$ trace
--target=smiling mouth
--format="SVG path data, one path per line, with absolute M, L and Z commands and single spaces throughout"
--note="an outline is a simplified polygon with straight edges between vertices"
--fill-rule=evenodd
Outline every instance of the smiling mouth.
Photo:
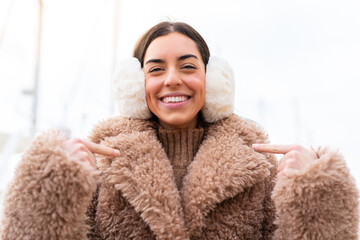
M 167 96 L 169 97 L 165 97 L 161 98 L 161 101 L 165 103 L 176 103 L 183 102 L 189 99 L 191 97 L 187 96 Z

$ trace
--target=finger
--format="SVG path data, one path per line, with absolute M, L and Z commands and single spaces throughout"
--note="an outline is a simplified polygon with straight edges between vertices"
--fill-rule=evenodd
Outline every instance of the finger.
M 88 158 L 87 158 L 91 166 L 95 169 L 97 168 L 96 161 L 94 154 L 93 154 L 86 146 L 83 150 L 87 152 L 88 156 Z
M 279 162 L 277 169 L 278 172 L 280 172 L 286 167 L 286 163 L 287 157 L 286 155 L 280 159 Z
M 285 176 L 289 177 L 301 173 L 301 171 L 294 169 L 285 168 L 285 169 L 277 173 L 276 177 L 279 178 Z
M 253 144 L 252 146 L 254 150 L 261 152 L 273 153 L 280 154 L 285 154 L 294 149 L 296 145 L 286 145 L 268 144 Z
M 287 175 L 286 174 L 285 170 L 281 170 L 283 171 L 278 172 L 276 176 L 277 180 L 278 179 L 282 177 Z
M 115 149 L 105 146 L 98 144 L 93 143 L 91 142 L 83 141 L 83 144 L 93 153 L 95 153 L 107 156 L 119 156 L 120 154 L 119 150 Z

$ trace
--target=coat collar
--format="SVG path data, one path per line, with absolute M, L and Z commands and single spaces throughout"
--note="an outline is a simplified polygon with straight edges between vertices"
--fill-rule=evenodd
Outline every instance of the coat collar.
M 91 137 L 92 141 L 110 146 L 120 150 L 122 156 L 114 158 L 102 157 L 97 158 L 98 167 L 102 172 L 105 181 L 112 184 L 116 189 L 121 191 L 130 203 L 150 227 L 158 239 L 186 239 L 199 233 L 204 225 L 204 218 L 217 204 L 228 198 L 235 196 L 246 188 L 251 186 L 269 176 L 271 164 L 267 161 L 265 156 L 252 150 L 251 144 L 255 142 L 264 142 L 266 137 L 261 130 L 254 124 L 243 120 L 233 114 L 228 118 L 209 125 L 205 138 L 188 170 L 188 174 L 185 176 L 181 193 L 177 190 L 172 168 L 164 150 L 158 140 L 154 123 L 144 120 L 134 120 L 115 118 L 106 121 L 96 127 Z

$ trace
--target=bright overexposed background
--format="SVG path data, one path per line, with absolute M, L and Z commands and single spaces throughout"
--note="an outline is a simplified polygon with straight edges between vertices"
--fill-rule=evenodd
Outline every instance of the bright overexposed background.
M 264 127 L 273 143 L 298 143 L 307 146 L 331 146 L 344 154 L 348 165 L 359 186 L 360 182 L 360 140 L 360 93 L 360 0 L 337 1 L 331 0 L 275 0 L 271 1 L 219 0 L 184 0 L 180 1 L 162 0 L 43 0 L 39 74 L 38 101 L 36 108 L 36 126 L 32 122 L 34 111 L 34 84 L 37 66 L 36 62 L 39 25 L 39 0 L 0 0 L 0 195 L 4 190 L 23 151 L 36 133 L 51 128 L 60 128 L 70 136 L 85 137 L 97 121 L 117 114 L 112 99 L 111 83 L 114 70 L 121 60 L 131 56 L 136 40 L 149 28 L 162 20 L 182 21 L 187 22 L 200 32 L 207 42 L 212 54 L 226 59 L 234 69 L 236 80 L 236 113 L 257 122 Z

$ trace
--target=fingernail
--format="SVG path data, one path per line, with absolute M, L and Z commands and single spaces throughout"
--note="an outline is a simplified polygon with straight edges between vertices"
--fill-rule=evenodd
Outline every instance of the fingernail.
M 257 148 L 259 145 L 260 144 L 252 144 L 252 148 Z
M 120 156 L 120 151 L 116 149 L 114 149 L 114 153 L 116 156 Z

